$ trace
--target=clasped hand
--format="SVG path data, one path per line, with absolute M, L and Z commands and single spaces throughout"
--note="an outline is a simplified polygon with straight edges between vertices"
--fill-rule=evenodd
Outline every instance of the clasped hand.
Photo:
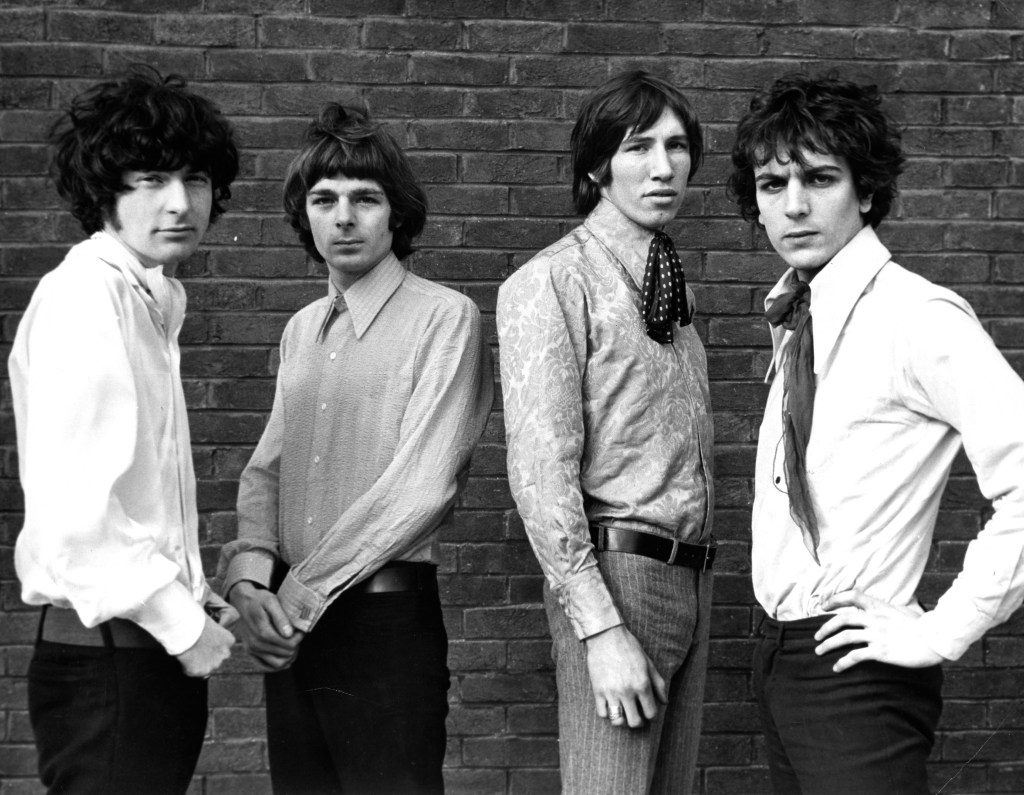
M 836 593 L 823 604 L 824 609 L 837 613 L 816 632 L 814 640 L 821 641 L 814 651 L 819 655 L 853 644 L 866 644 L 848 652 L 835 663 L 833 669 L 837 674 L 861 662 L 872 660 L 909 668 L 922 668 L 941 663 L 944 658 L 928 646 L 919 629 L 918 614 L 908 608 L 895 606 L 857 590 Z
M 247 651 L 266 672 L 283 671 L 293 663 L 298 653 L 299 645 L 305 633 L 293 627 L 275 593 L 242 580 L 230 589 L 229 600 L 237 609 L 241 618 L 238 625 L 238 634 Z

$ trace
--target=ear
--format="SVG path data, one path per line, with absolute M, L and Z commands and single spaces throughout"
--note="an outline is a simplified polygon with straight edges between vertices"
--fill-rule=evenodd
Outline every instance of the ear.
M 867 213 L 871 210 L 873 198 L 873 194 L 865 198 L 861 198 L 859 204 L 859 209 L 861 214 L 863 215 Z

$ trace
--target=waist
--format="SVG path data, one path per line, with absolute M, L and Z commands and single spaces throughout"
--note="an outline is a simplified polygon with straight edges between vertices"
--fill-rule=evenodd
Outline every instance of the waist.
M 835 614 L 824 614 L 807 618 L 785 621 L 780 621 L 766 615 L 762 618 L 758 631 L 759 635 L 782 646 L 787 640 L 797 642 L 812 639 L 816 632 Z
M 677 565 L 704 571 L 711 569 L 717 550 L 717 545 L 712 541 L 705 545 L 687 543 L 644 532 L 609 527 L 597 523 L 589 525 L 590 539 L 598 552 L 616 552 L 639 555 L 658 560 L 669 565 Z
M 368 594 L 398 592 L 437 592 L 436 565 L 429 563 L 405 562 L 391 562 L 384 566 L 368 578 L 349 589 L 349 593 L 358 594 Z
M 38 640 L 72 645 L 117 648 L 142 648 L 163 649 L 162 645 L 149 633 L 137 624 L 126 619 L 112 618 L 91 628 L 84 626 L 74 610 L 47 605 L 43 607 L 40 619 Z

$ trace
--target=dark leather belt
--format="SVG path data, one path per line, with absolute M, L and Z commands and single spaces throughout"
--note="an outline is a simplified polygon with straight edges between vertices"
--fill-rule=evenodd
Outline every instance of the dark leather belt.
M 89 629 L 82 624 L 74 610 L 47 605 L 43 609 L 40 619 L 39 639 L 46 641 L 71 645 L 125 648 L 163 648 L 157 640 L 139 625 L 126 619 L 114 618 Z
M 349 592 L 370 594 L 413 591 L 428 592 L 437 592 L 436 566 L 429 563 L 398 563 L 387 564 L 370 577 L 352 588 Z
M 677 565 L 704 571 L 711 569 L 718 548 L 713 542 L 706 545 L 698 545 L 686 543 L 643 532 L 606 527 L 602 525 L 592 524 L 589 529 L 591 539 L 597 551 L 606 551 L 636 554 L 655 559 L 670 565 Z

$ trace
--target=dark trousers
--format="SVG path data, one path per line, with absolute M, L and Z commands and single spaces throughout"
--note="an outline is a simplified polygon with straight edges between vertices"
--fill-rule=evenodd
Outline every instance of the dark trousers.
M 122 795 L 179 795 L 188 789 L 203 742 L 207 718 L 207 681 L 185 676 L 179 661 L 161 649 L 70 645 L 39 640 L 28 671 L 29 714 L 37 745 L 40 776 L 49 793 L 64 795 L 115 793 Z
M 754 689 L 758 700 L 766 741 L 772 786 L 776 795 L 928 795 L 926 761 L 931 751 L 942 708 L 941 689 L 943 676 L 941 666 L 913 669 L 870 661 L 860 663 L 838 675 L 831 668 L 853 646 L 820 657 L 814 654 L 814 633 L 826 620 L 824 616 L 782 623 L 765 618 L 754 655 Z
M 274 793 L 314 793 L 443 793 L 442 767 L 446 742 L 445 720 L 448 712 L 447 640 L 437 591 L 413 591 L 391 593 L 345 594 L 335 601 L 301 644 L 297 660 L 287 671 L 266 675 L 269 759 Z

